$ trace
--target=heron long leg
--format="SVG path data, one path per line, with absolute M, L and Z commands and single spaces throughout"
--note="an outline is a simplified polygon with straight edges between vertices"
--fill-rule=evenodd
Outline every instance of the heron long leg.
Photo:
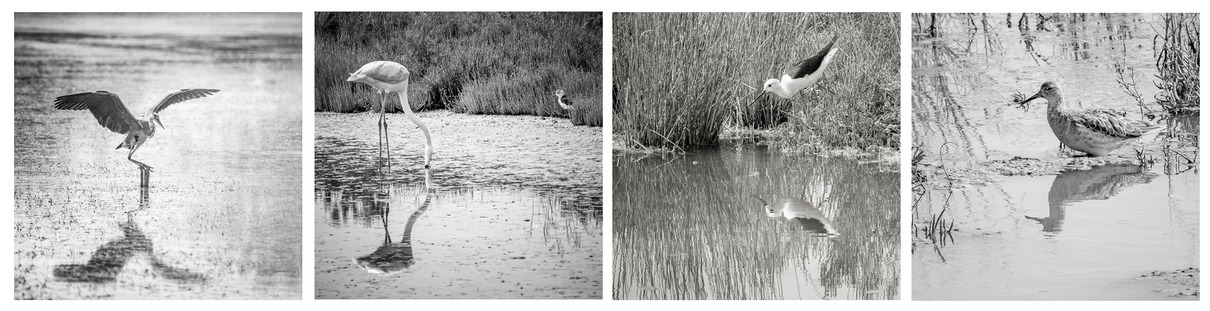
M 132 157 L 135 152 L 142 144 L 142 142 L 137 142 L 131 149 L 131 150 L 128 155 L 128 160 L 136 164 L 141 168 L 145 169 L 149 171 L 152 171 L 152 167 L 141 162 L 133 159 Z

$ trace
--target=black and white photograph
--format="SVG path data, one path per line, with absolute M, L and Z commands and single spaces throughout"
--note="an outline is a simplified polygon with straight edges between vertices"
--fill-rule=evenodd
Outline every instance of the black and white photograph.
M 1051 13 L 919 13 L 911 15 L 912 119 L 912 299 L 918 300 L 1199 300 L 1199 132 L 1200 16 L 1196 13 L 1139 14 Z
M 315 12 L 315 209 L 315 299 L 602 299 L 603 199 L 602 13 L 598 12 Z
M 302 111 L 302 17 L 300 13 L 16 13 L 14 17 L 15 126 L 14 274 L 15 299 L 301 299 L 302 219 L 301 167 Z
M 613 202 L 613 299 L 642 300 L 891 300 L 900 298 L 900 135 L 900 14 L 894 13 L 617 13 L 613 14 Z

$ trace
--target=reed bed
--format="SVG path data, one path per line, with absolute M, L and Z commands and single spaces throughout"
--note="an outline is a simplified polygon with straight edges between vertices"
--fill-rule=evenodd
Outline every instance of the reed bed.
M 315 67 L 316 111 L 353 112 L 380 109 L 381 98 L 369 85 L 346 83 L 347 74 L 369 62 L 379 60 L 395 61 L 409 68 L 412 75 L 408 102 L 413 110 L 446 109 L 461 113 L 484 114 L 523 114 L 543 116 L 564 116 L 569 114 L 557 105 L 554 90 L 564 89 L 576 103 L 577 108 L 570 116 L 575 124 L 601 126 L 602 18 L 601 13 L 567 12 L 521 13 L 517 12 L 430 12 L 412 13 L 356 12 L 321 12 L 316 15 L 316 62 Z M 387 112 L 399 112 L 398 99 L 387 100 Z
M 1162 33 L 1155 39 L 1156 59 L 1156 67 L 1159 72 L 1158 77 L 1160 81 L 1156 85 L 1161 89 L 1161 93 L 1156 96 L 1157 102 L 1170 113 L 1175 114 L 1199 110 L 1200 104 L 1200 82 L 1199 78 L 1200 66 L 1200 16 L 1196 13 L 1177 13 L 1173 14 L 1164 14 L 1162 20 Z
M 896 14 L 866 13 L 800 14 L 796 13 L 615 13 L 614 25 L 614 131 L 633 148 L 661 147 L 682 148 L 717 144 L 721 129 L 725 124 L 761 128 L 782 125 L 791 135 L 782 135 L 792 145 L 811 148 L 897 146 L 898 125 L 899 23 Z M 826 45 L 833 35 L 841 35 L 837 45 L 841 51 L 818 84 L 790 100 L 770 96 L 752 103 L 766 79 L 781 77 L 784 68 L 810 56 Z

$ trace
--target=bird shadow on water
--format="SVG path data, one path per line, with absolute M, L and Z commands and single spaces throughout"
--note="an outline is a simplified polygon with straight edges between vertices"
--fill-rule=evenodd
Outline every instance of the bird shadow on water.
M 154 246 L 152 241 L 134 219 L 136 213 L 151 208 L 149 191 L 148 187 L 140 187 L 139 208 L 126 212 L 126 220 L 118 225 L 122 232 L 123 236 L 102 245 L 94 252 L 86 264 L 61 264 L 54 267 L 53 274 L 57 280 L 67 282 L 109 283 L 115 281 L 129 261 L 136 256 L 146 256 L 150 261 L 152 270 L 160 276 L 167 279 L 183 283 L 203 283 L 209 280 L 206 276 L 183 268 L 171 266 L 161 261 L 154 252 Z M 149 171 L 144 169 L 141 175 L 141 184 L 146 185 L 149 178 Z

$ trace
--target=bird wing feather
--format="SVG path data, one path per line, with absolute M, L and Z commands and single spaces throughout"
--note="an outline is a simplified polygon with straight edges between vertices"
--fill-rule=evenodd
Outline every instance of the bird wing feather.
M 54 105 L 55 109 L 72 110 L 89 110 L 102 126 L 116 133 L 125 134 L 137 127 L 138 120 L 121 101 L 119 97 L 115 94 L 104 91 L 96 91 L 60 96 L 55 99 Z
M 1140 137 L 1152 130 L 1160 128 L 1155 124 L 1147 121 L 1127 118 L 1117 111 L 1101 109 L 1084 110 L 1077 114 L 1073 114 L 1070 119 L 1076 125 L 1082 127 L 1107 135 L 1120 138 L 1135 138 Z
M 838 38 L 836 34 L 830 43 L 820 51 L 811 57 L 795 64 L 786 70 L 786 74 L 794 79 L 798 79 L 816 72 L 822 65 L 826 57 L 832 50 Z
M 169 94 L 156 105 L 152 108 L 151 112 L 157 113 L 165 109 L 169 106 L 178 103 L 194 99 L 205 97 L 220 91 L 216 89 L 182 89 L 182 90 Z
M 352 74 L 357 75 L 363 75 L 372 79 L 390 84 L 397 84 L 408 80 L 410 73 L 404 66 L 398 63 L 387 61 L 376 61 L 365 65 Z

